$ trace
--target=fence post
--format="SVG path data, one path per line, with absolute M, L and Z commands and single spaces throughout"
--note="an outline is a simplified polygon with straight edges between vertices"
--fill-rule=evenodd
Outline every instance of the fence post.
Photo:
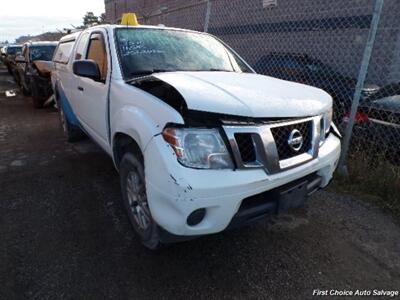
M 209 23 L 210 19 L 211 11 L 211 5 L 212 5 L 210 0 L 208 0 L 206 4 L 206 12 L 204 26 L 204 32 L 208 32 Z
M 376 0 L 375 4 L 374 11 L 368 38 L 364 52 L 360 70 L 358 76 L 357 83 L 355 91 L 353 98 L 349 120 L 346 128 L 343 140 L 341 157 L 339 163 L 338 170 L 341 175 L 348 175 L 347 160 L 348 153 L 353 129 L 355 120 L 356 113 L 357 113 L 361 95 L 361 92 L 366 78 L 371 57 L 376 36 L 383 6 L 384 0 Z

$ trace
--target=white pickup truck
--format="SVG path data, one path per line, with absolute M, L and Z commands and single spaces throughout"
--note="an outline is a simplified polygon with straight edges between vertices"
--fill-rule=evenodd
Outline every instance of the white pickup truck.
M 329 184 L 340 154 L 340 135 L 332 122 L 332 97 L 320 89 L 257 74 L 237 53 L 218 39 L 208 34 L 173 28 L 146 26 L 101 25 L 64 37 L 60 42 L 54 57 L 53 86 L 64 130 L 69 141 L 75 141 L 85 132 L 111 156 L 120 175 L 123 201 L 134 229 L 146 247 L 153 249 L 162 244 L 214 233 L 254 222 L 268 215 L 283 212 L 303 205 L 308 195 Z

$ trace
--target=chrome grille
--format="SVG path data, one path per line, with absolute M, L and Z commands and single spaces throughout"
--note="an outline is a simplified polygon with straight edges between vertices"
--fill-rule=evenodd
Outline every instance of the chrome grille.
M 291 121 L 275 122 L 268 124 L 264 124 L 253 126 L 245 126 L 241 125 L 235 126 L 231 125 L 223 127 L 228 138 L 234 158 L 237 167 L 241 169 L 246 168 L 264 168 L 267 173 L 273 174 L 309 161 L 318 156 L 318 150 L 320 138 L 321 122 L 321 116 Z M 300 134 L 302 143 L 301 147 L 294 149 L 289 144 L 289 139 L 294 129 Z
M 280 160 L 291 158 L 300 154 L 305 153 L 309 151 L 311 147 L 312 135 L 312 122 L 311 121 L 307 122 L 271 128 L 272 133 L 277 147 L 278 155 Z M 296 151 L 291 147 L 289 146 L 288 142 L 290 135 L 293 130 L 298 130 L 302 134 L 303 140 L 302 145 L 298 151 Z

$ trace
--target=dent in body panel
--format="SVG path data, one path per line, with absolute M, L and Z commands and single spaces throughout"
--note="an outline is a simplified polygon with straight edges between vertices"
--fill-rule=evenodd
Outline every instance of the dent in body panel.
M 267 123 L 275 121 L 290 120 L 294 119 L 294 117 L 280 118 L 268 118 L 250 117 L 235 115 L 216 113 L 217 112 L 202 111 L 193 109 L 189 109 L 186 101 L 181 93 L 174 87 L 170 84 L 160 79 L 153 76 L 144 76 L 129 82 L 128 83 L 139 89 L 156 97 L 177 111 L 183 118 L 185 125 L 190 126 L 195 126 L 216 127 L 226 124 L 232 123 L 236 124 L 240 123 L 248 125 L 251 124 L 258 124 Z
M 33 61 L 32 65 L 38 72 L 41 76 L 46 77 L 50 77 L 51 73 L 54 69 L 54 66 L 52 61 L 47 61 L 35 60 L 37 61 Z
M 166 103 L 173 108 L 182 115 L 187 111 L 187 105 L 183 97 L 174 87 L 167 83 L 155 77 L 151 76 L 142 77 L 137 79 L 130 82 L 129 83 L 134 86 L 158 98 Z
M 180 114 L 170 106 L 160 101 L 160 99 L 140 89 L 135 88 L 125 82 L 116 82 L 111 85 L 110 96 L 111 99 L 110 104 L 111 135 L 114 139 L 115 134 L 119 133 L 123 133 L 128 135 L 135 140 L 144 152 L 147 145 L 153 137 L 161 133 L 166 124 L 170 123 L 183 124 L 184 122 Z

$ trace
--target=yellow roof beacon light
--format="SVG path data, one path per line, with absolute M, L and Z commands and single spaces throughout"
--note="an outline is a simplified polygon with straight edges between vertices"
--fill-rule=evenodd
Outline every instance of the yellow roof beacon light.
M 124 13 L 122 16 L 121 25 L 132 26 L 136 26 L 140 25 L 137 19 L 137 17 L 135 13 Z

